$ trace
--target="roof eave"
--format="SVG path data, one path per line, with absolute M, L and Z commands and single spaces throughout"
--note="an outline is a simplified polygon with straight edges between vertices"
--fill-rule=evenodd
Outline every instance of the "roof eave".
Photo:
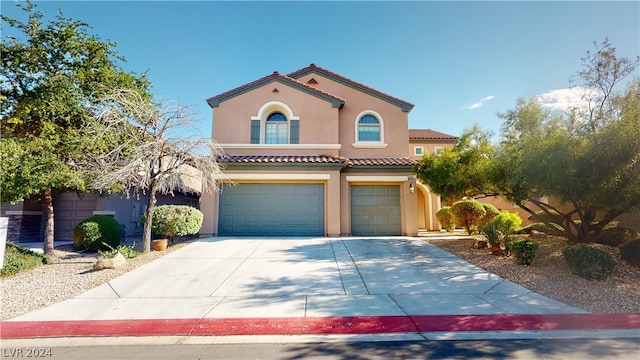
M 294 79 L 285 79 L 284 77 L 277 75 L 272 75 L 248 84 L 231 91 L 206 99 L 207 104 L 212 108 L 219 106 L 221 102 L 222 102 L 249 92 L 273 82 L 278 82 L 282 84 L 296 89 L 331 103 L 332 107 L 341 109 L 344 105 L 344 100 L 329 95 L 306 86 L 298 82 Z

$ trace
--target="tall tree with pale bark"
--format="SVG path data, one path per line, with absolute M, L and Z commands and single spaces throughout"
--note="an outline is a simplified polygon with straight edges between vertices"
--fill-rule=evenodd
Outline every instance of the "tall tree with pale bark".
M 0 197 L 2 202 L 17 203 L 35 195 L 43 201 L 44 227 L 44 253 L 53 255 L 54 241 L 54 221 L 53 194 L 66 191 L 83 192 L 87 190 L 86 182 L 79 164 L 86 155 L 104 150 L 106 144 L 88 141 L 79 131 L 94 124 L 91 108 L 98 98 L 112 88 L 131 88 L 148 98 L 150 85 L 146 78 L 123 70 L 119 64 L 125 60 L 116 53 L 114 43 L 101 41 L 98 37 L 88 34 L 89 25 L 83 22 L 64 17 L 61 12 L 54 20 L 45 22 L 43 14 L 36 10 L 36 5 L 28 1 L 25 5 L 17 4 L 24 12 L 26 20 L 13 19 L 1 14 L 1 21 L 3 36 L 0 43 L 0 133 Z
M 189 108 L 174 102 L 158 104 L 148 100 L 135 91 L 117 89 L 102 98 L 101 102 L 94 109 L 94 116 L 103 125 L 98 128 L 88 128 L 87 135 L 95 139 L 98 143 L 119 137 L 119 145 L 106 152 L 92 158 L 84 167 L 91 172 L 87 177 L 95 179 L 90 186 L 96 189 L 112 189 L 121 190 L 128 194 L 148 194 L 148 201 L 144 215 L 143 244 L 145 253 L 150 250 L 152 221 L 155 207 L 157 194 L 167 194 L 175 192 L 204 192 L 217 191 L 221 183 L 225 178 L 218 161 L 222 153 L 220 146 L 212 140 L 200 137 L 190 137 L 186 135 L 198 132 L 199 126 Z

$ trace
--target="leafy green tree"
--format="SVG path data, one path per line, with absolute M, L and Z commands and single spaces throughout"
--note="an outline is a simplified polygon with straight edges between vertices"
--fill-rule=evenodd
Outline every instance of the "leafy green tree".
M 499 195 L 507 198 L 531 214 L 533 220 L 543 222 L 551 234 L 565 237 L 573 243 L 594 241 L 606 226 L 620 214 L 640 210 L 640 78 L 633 79 L 622 93 L 616 91 L 621 81 L 634 72 L 640 58 L 633 61 L 616 57 L 614 47 L 606 40 L 583 59 L 583 67 L 577 74 L 583 81 L 585 107 L 571 109 L 564 114 L 555 115 L 545 111 L 535 99 L 519 99 L 515 108 L 499 115 L 504 120 L 500 143 L 494 148 L 482 142 L 459 142 L 444 159 L 426 158 L 416 167 L 417 177 L 445 198 L 465 196 L 474 197 Z M 484 138 L 481 130 L 473 129 L 462 138 Z M 464 154 L 474 154 L 470 162 Z
M 615 57 L 615 49 L 606 41 L 585 57 L 583 69 L 577 73 L 584 81 L 586 107 L 572 109 L 564 114 L 555 115 L 545 111 L 535 99 L 518 100 L 516 108 L 498 115 L 504 120 L 500 143 L 494 148 L 476 143 L 452 149 L 452 161 L 424 160 L 417 168 L 417 176 L 444 197 L 465 195 L 471 197 L 493 195 L 504 196 L 531 214 L 533 220 L 543 222 L 551 234 L 565 237 L 573 243 L 594 241 L 604 228 L 618 215 L 640 209 L 640 79 L 633 79 L 623 93 L 616 92 L 617 86 L 626 76 L 632 74 L 638 61 Z M 474 153 L 480 161 L 471 173 L 471 181 L 465 184 L 464 180 L 470 174 L 461 158 L 462 153 Z M 449 187 L 442 186 L 442 179 L 451 179 Z M 474 137 L 473 133 L 464 136 Z
M 81 134 L 81 128 L 95 125 L 90 106 L 109 89 L 116 87 L 135 89 L 145 96 L 149 96 L 149 83 L 145 77 L 123 71 L 116 63 L 125 60 L 116 54 L 114 43 L 101 41 L 98 37 L 87 34 L 88 24 L 59 15 L 46 23 L 34 4 L 28 1 L 26 5 L 18 4 L 26 15 L 26 21 L 1 16 L 4 37 L 0 43 L 1 62 L 0 73 L 0 112 L 2 137 L 0 141 L 0 181 L 1 201 L 15 203 L 32 196 L 38 196 L 42 199 L 45 218 L 44 249 L 45 254 L 52 254 L 54 238 L 54 213 L 52 197 L 55 192 L 71 191 L 82 192 L 87 190 L 86 180 L 79 165 L 87 154 L 106 150 L 110 146 L 106 138 L 104 142 L 91 142 Z
M 454 201 L 463 197 L 473 197 L 483 193 L 487 186 L 487 176 L 486 172 L 492 156 L 495 151 L 495 147 L 490 141 L 491 133 L 474 126 L 463 133 L 453 147 L 444 149 L 440 156 L 433 155 L 426 156 L 414 166 L 414 171 L 420 180 L 427 184 L 433 191 L 443 197 L 444 201 Z

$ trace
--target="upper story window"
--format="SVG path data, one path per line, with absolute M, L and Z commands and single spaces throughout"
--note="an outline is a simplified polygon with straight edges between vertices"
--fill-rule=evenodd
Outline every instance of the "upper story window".
M 285 144 L 289 143 L 288 121 L 285 115 L 279 112 L 271 113 L 266 120 L 265 131 L 265 144 Z
M 414 146 L 414 156 L 423 156 L 424 154 L 424 147 L 422 146 Z
M 263 144 L 278 145 L 299 144 L 300 136 L 300 120 L 285 103 L 277 101 L 271 101 L 264 104 L 259 110 L 256 116 L 251 116 L 250 144 Z
M 367 114 L 359 118 L 357 127 L 358 131 L 358 141 L 380 141 L 380 122 L 375 116 L 370 114 Z
M 384 142 L 384 121 L 381 116 L 376 112 L 371 110 L 367 110 L 360 113 L 355 120 L 355 141 L 353 145 L 354 148 L 385 148 L 388 146 Z

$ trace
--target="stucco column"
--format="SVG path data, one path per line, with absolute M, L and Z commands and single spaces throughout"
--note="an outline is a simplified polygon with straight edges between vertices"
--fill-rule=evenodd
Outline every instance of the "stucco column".
M 418 213 L 417 208 L 418 204 L 417 195 L 418 191 L 415 178 L 410 178 L 409 180 L 403 183 L 401 187 L 402 215 L 403 222 L 402 227 L 402 233 L 406 236 L 417 236 L 418 230 Z M 414 191 L 412 193 L 410 184 L 413 184 Z
M 341 230 L 341 196 L 340 175 L 340 171 L 332 171 L 330 174 L 330 178 L 326 184 L 326 203 L 325 207 L 326 219 L 326 235 L 330 237 L 335 237 L 340 236 Z
M 200 200 L 200 209 L 204 216 L 203 225 L 200 231 L 200 237 L 217 236 L 219 203 L 219 192 L 214 192 L 212 193 L 202 193 Z

